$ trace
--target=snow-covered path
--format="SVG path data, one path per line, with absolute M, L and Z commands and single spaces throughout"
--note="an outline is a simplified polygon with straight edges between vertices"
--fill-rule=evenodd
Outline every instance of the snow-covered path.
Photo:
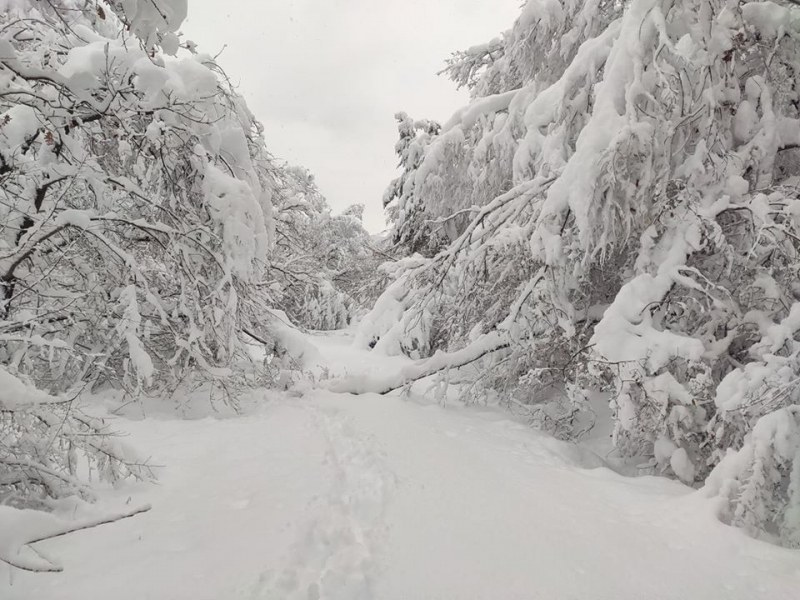
M 151 452 L 153 462 L 164 464 L 159 485 L 127 484 L 104 495 L 102 505 L 152 503 L 152 511 L 125 521 L 47 542 L 39 549 L 63 562 L 64 573 L 48 575 L 15 573 L 11 587 L 5 572 L 0 591 L 2 600 L 95 599 L 133 600 L 336 599 L 610 599 L 619 600 L 702 599 L 795 600 L 800 589 L 800 554 L 761 543 L 715 521 L 709 501 L 680 484 L 657 478 L 626 479 L 604 468 L 584 468 L 599 461 L 574 446 L 558 443 L 494 412 L 428 406 L 394 396 L 343 395 L 315 389 L 299 397 L 265 395 L 264 405 L 245 416 L 225 419 L 120 421 L 119 427 L 131 433 L 130 442 Z M 349 348 L 346 335 L 316 337 L 322 361 L 331 371 L 395 368 L 395 362 Z

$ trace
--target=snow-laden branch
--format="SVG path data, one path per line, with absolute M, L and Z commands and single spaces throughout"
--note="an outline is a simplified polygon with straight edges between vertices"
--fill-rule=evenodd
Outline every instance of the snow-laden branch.
M 97 518 L 80 520 L 73 522 L 64 521 L 50 514 L 31 510 L 22 510 L 0 505 L 0 561 L 18 569 L 33 572 L 59 572 L 64 569 L 29 547 L 34 544 L 76 532 L 124 520 L 151 510 L 151 506 L 147 504 L 131 510 L 112 513 Z
M 432 356 L 405 367 L 398 372 L 379 375 L 371 375 L 351 376 L 330 380 L 326 385 L 327 389 L 336 392 L 358 394 L 370 393 L 385 394 L 389 393 L 413 382 L 446 370 L 459 368 L 475 362 L 492 353 L 508 347 L 509 343 L 507 335 L 497 330 L 483 335 L 462 349 L 451 352 L 439 351 Z

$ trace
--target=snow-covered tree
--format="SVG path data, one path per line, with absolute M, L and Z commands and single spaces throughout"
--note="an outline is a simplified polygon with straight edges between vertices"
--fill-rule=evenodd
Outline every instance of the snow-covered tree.
M 490 44 L 453 56 L 446 69 L 457 84 L 469 86 L 472 100 L 437 131 L 412 135 L 413 122 L 401 127 L 404 174 L 391 186 L 387 197 L 400 199 L 393 215 L 396 239 L 406 240 L 424 224 L 426 237 L 445 240 L 433 256 L 402 261 L 395 280 L 365 321 L 359 340 L 378 339 L 378 350 L 429 355 L 439 350 L 483 360 L 471 387 L 504 401 L 531 405 L 532 419 L 568 436 L 592 389 L 611 391 L 615 443 L 621 454 L 690 483 L 702 482 L 727 451 L 754 445 L 783 468 L 790 464 L 774 445 L 749 438 L 758 419 L 773 413 L 784 419 L 798 399 L 799 257 L 798 183 L 800 176 L 800 10 L 790 3 L 729 0 L 528 0 L 512 29 Z
M 334 215 L 309 172 L 301 167 L 284 168 L 276 177 L 278 184 L 274 193 L 276 242 L 270 269 L 272 279 L 269 289 L 275 306 L 280 307 L 296 324 L 313 329 L 324 330 L 346 327 L 356 315 L 361 314 L 375 299 L 380 291 L 380 278 L 377 273 L 377 265 L 384 260 L 373 244 L 361 221 L 363 206 L 354 204 L 339 215 Z
M 268 337 L 268 299 L 259 286 L 266 277 L 272 234 L 271 199 L 276 167 L 264 147 L 261 128 L 214 61 L 175 34 L 186 13 L 186 0 L 58 1 L 4 2 L 0 18 L 0 361 L 0 502 L 25 502 L 86 489 L 74 478 L 86 461 L 107 478 L 146 473 L 136 459 L 125 454 L 103 424 L 80 413 L 74 400 L 82 391 L 110 385 L 135 393 L 171 390 L 188 377 L 200 377 L 225 390 L 236 381 L 235 364 L 248 360 L 245 340 Z
M 439 133 L 441 126 L 433 121 L 415 121 L 403 112 L 394 115 L 398 123 L 399 139 L 394 149 L 399 158 L 399 166 L 402 170 L 401 175 L 391 182 L 384 195 L 383 204 L 390 218 L 395 225 L 393 233 L 393 242 L 404 247 L 410 252 L 420 252 L 427 255 L 434 253 L 441 247 L 442 242 L 425 217 L 433 207 L 420 204 L 421 198 L 414 193 L 416 172 L 424 156 L 423 150 L 433 136 Z

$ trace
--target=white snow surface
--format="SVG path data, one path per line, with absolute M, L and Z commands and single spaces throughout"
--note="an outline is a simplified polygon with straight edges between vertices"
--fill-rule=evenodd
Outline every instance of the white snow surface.
M 705 494 L 664 478 L 626 478 L 611 471 L 587 449 L 556 441 L 492 410 L 430 404 L 397 395 L 341 394 L 308 387 L 283 394 L 264 390 L 254 395 L 241 416 L 184 420 L 157 414 L 138 421 L 117 418 L 116 428 L 129 434 L 126 442 L 152 454 L 150 462 L 159 466 L 159 484 L 127 483 L 100 492 L 96 514 L 122 512 L 127 507 L 151 504 L 152 510 L 133 518 L 36 544 L 36 549 L 64 566 L 61 573 L 37 574 L 0 568 L 0 597 L 4 600 L 168 599 L 173 600 L 298 599 L 569 599 L 614 600 L 795 599 L 800 588 L 800 553 L 757 541 L 715 519 L 715 504 Z M 353 345 L 350 335 L 339 332 L 308 336 L 328 374 L 338 377 L 364 375 L 401 368 L 404 359 L 379 355 Z M 86 519 L 86 504 L 74 516 L 56 511 L 58 519 Z

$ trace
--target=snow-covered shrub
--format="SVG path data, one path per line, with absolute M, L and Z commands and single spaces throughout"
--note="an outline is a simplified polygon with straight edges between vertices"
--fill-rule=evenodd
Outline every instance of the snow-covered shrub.
M 739 450 L 726 455 L 709 476 L 708 491 L 719 496 L 721 501 L 721 516 L 725 521 L 744 528 L 754 536 L 763 536 L 794 548 L 800 548 L 800 406 L 793 405 L 773 412 L 759 419 Z
M 141 479 L 151 478 L 150 469 L 135 453 L 117 440 L 113 431 L 107 424 L 80 411 L 74 395 L 50 395 L 0 367 L 0 505 L 46 507 L 46 499 L 71 495 L 92 498 L 92 491 L 84 478 L 87 470 L 100 479 L 113 482 L 131 476 Z
M 480 384 L 524 402 L 541 403 L 554 390 L 604 389 L 611 392 L 615 443 L 622 454 L 689 483 L 701 483 L 728 448 L 739 448 L 759 418 L 796 402 L 799 260 L 800 104 L 800 11 L 789 3 L 728 0 L 640 1 L 528 0 L 513 28 L 498 40 L 453 56 L 446 70 L 458 84 L 468 86 L 473 99 L 436 132 L 401 120 L 401 164 L 406 169 L 387 194 L 397 240 L 410 251 L 432 250 L 402 272 L 373 310 L 390 309 L 392 319 L 370 314 L 358 339 L 389 338 L 397 351 L 429 353 L 466 347 L 483 334 L 497 332 L 497 351 L 474 376 Z

